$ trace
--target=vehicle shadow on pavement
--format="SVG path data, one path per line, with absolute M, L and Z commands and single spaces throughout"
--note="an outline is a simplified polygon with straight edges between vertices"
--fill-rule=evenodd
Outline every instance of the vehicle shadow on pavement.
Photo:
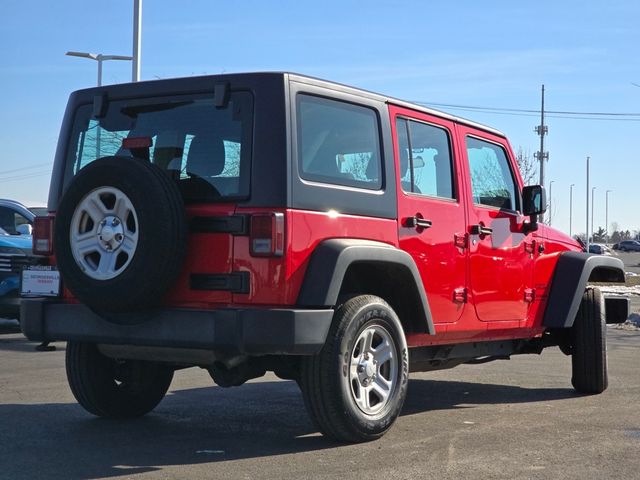
M 453 381 L 415 379 L 409 381 L 409 391 L 401 415 L 409 415 L 432 410 L 437 410 L 463 408 L 472 408 L 476 405 L 493 404 L 531 403 L 574 398 L 579 395 L 571 388 L 528 388 L 510 385 L 502 385 Z
M 214 387 L 177 390 L 170 393 L 154 412 L 143 418 L 125 421 L 99 419 L 91 416 L 75 404 L 62 403 L 34 405 L 22 404 L 6 404 L 0 406 L 3 475 L 11 479 L 43 477 L 77 479 L 104 477 L 125 477 L 161 469 L 165 466 L 184 466 L 272 456 L 334 448 L 369 448 L 360 446 L 341 446 L 320 436 L 306 414 L 300 392 L 295 382 L 252 382 L 239 388 L 226 389 Z M 476 404 L 547 401 L 575 396 L 570 389 L 529 389 L 509 386 L 423 380 L 410 380 L 409 395 L 402 414 L 407 415 L 434 410 L 461 408 L 460 405 Z

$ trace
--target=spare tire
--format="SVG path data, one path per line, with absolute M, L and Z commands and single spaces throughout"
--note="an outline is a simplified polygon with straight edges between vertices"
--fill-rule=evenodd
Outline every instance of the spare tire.
M 184 205 L 177 186 L 159 167 L 143 160 L 126 157 L 103 157 L 83 168 L 71 181 L 59 205 L 55 221 L 54 244 L 58 267 L 66 287 L 82 302 L 99 314 L 137 312 L 157 306 L 181 270 L 186 249 L 187 233 Z

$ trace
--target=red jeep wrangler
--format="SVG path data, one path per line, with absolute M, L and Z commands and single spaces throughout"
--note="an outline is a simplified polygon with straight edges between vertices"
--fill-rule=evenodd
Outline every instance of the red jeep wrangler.
M 494 129 L 405 102 L 337 84 L 289 73 L 251 73 L 165 80 L 94 88 L 72 93 L 62 126 L 50 189 L 48 218 L 36 221 L 34 245 L 60 273 L 63 286 L 57 297 L 25 300 L 20 321 L 26 337 L 40 341 L 66 340 L 67 379 L 78 402 L 89 412 L 104 417 L 136 417 L 151 411 L 165 395 L 176 369 L 195 366 L 206 369 L 218 386 L 237 386 L 268 371 L 299 383 L 309 413 L 321 433 L 342 441 L 357 442 L 378 438 L 390 428 L 404 405 L 410 371 L 427 371 L 539 352 L 553 345 L 572 357 L 572 384 L 578 392 L 599 393 L 607 387 L 606 323 L 625 321 L 627 300 L 607 299 L 589 281 L 625 282 L 623 264 L 616 258 L 586 254 L 578 242 L 536 221 L 546 204 L 542 186 L 524 187 L 506 137 Z

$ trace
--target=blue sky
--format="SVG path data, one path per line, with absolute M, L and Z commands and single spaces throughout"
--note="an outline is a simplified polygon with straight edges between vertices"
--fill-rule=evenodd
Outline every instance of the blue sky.
M 539 109 L 541 83 L 546 84 L 546 108 L 561 111 L 640 113 L 640 77 L 639 1 L 580 2 L 574 1 L 502 2 L 348 1 L 175 1 L 145 0 L 143 16 L 142 80 L 252 70 L 289 70 L 333 80 L 409 100 L 472 106 L 527 109 Z M 63 0 L 56 2 L 3 0 L 3 19 L 0 23 L 0 91 L 4 92 L 0 118 L 0 141 L 4 150 L 0 160 L 0 197 L 14 198 L 30 205 L 46 203 L 50 167 L 67 98 L 71 91 L 96 84 L 97 63 L 63 55 L 68 50 L 131 55 L 132 0 L 89 1 Z M 604 191 L 610 189 L 609 221 L 631 230 L 640 228 L 640 214 L 637 207 L 640 166 L 636 144 L 640 120 L 620 121 L 549 118 L 547 184 L 552 179 L 553 225 L 569 232 L 569 184 L 575 183 L 573 233 L 585 231 L 585 157 L 591 155 L 593 184 L 596 188 L 595 226 L 605 224 Z M 446 111 L 497 127 L 508 135 L 514 149 L 538 150 L 539 138 L 532 129 L 540 122 L 536 116 L 504 115 L 441 108 Z M 105 62 L 103 78 L 104 84 L 130 81 L 130 62 Z

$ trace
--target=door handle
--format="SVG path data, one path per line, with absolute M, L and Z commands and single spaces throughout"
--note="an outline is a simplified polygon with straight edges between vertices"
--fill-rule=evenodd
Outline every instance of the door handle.
M 485 235 L 491 235 L 493 231 L 492 228 L 487 227 L 482 224 L 478 224 L 476 225 L 472 225 L 471 228 L 471 234 L 484 236 Z
M 407 217 L 404 222 L 404 226 L 411 228 L 416 228 L 427 229 L 432 227 L 432 221 L 416 216 L 411 217 Z

